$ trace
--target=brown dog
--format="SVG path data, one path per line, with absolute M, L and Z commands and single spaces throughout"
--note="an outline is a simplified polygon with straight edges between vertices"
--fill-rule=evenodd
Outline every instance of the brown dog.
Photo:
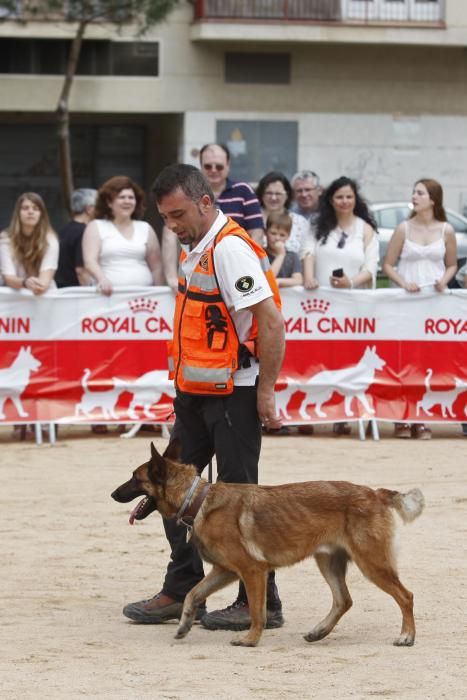
M 424 506 L 423 494 L 416 488 L 405 494 L 385 489 L 376 490 L 342 481 L 319 481 L 270 486 L 222 483 L 210 484 L 198 477 L 196 467 L 178 463 L 179 445 L 173 440 L 162 457 L 151 443 L 151 459 L 136 469 L 131 479 L 111 494 L 119 502 L 128 502 L 141 495 L 146 496 L 131 513 L 130 522 L 143 519 L 156 508 L 164 518 L 177 517 L 182 523 L 194 505 L 192 533 L 194 542 L 204 560 L 212 564 L 212 570 L 186 597 L 176 639 L 185 637 L 192 625 L 198 605 L 211 594 L 239 578 L 245 583 L 252 625 L 246 635 L 232 641 L 234 645 L 255 646 L 261 637 L 266 619 L 266 584 L 268 571 L 280 567 L 289 566 L 310 556 L 314 557 L 321 572 L 331 589 L 333 601 L 330 613 L 304 637 L 310 642 L 325 638 L 352 604 L 345 578 L 348 561 L 353 560 L 365 576 L 395 599 L 402 612 L 402 630 L 394 645 L 413 646 L 415 635 L 412 593 L 401 584 L 397 575 L 393 542 L 395 525 L 392 509 L 396 510 L 404 522 L 410 522 L 420 515 Z

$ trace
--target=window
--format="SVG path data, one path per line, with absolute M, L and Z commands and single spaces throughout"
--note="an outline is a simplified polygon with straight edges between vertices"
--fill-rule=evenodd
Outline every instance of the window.
M 226 143 L 231 153 L 231 174 L 233 179 L 250 182 L 257 182 L 261 176 L 270 171 L 275 170 L 283 172 L 289 178 L 297 171 L 298 136 L 298 124 L 294 121 L 219 120 L 216 123 L 216 143 Z
M 227 52 L 225 55 L 225 83 L 254 84 L 289 84 L 291 68 L 290 54 L 286 53 L 253 53 Z
M 77 75 L 158 76 L 159 70 L 158 42 L 119 42 L 84 40 L 77 68 Z M 64 40 L 42 39 L 19 39 L 5 38 L 0 43 L 0 73 L 21 74 L 64 75 L 71 42 Z

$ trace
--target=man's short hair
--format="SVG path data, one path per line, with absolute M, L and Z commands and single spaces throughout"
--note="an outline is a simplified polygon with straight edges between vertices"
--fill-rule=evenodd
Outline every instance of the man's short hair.
M 320 186 L 320 179 L 317 173 L 313 171 L 309 170 L 301 170 L 294 174 L 290 182 L 293 188 L 298 180 L 313 179 L 316 187 Z
M 177 163 L 165 167 L 158 176 L 152 185 L 151 190 L 155 197 L 157 203 L 161 202 L 162 198 L 171 194 L 177 189 L 181 189 L 188 198 L 197 203 L 206 193 L 214 204 L 215 199 L 211 187 L 198 168 L 191 165 Z
M 90 188 L 81 188 L 73 191 L 71 198 L 71 210 L 74 215 L 76 215 L 84 213 L 87 207 L 94 206 L 96 202 L 97 196 L 97 190 Z
M 293 224 L 292 218 L 286 210 L 285 212 L 273 212 L 268 215 L 266 222 L 266 231 L 273 226 L 285 230 L 290 234 L 291 229 Z
M 201 149 L 200 148 L 199 156 L 200 162 L 205 151 L 213 147 L 217 147 L 224 151 L 225 155 L 226 155 L 227 163 L 229 163 L 231 159 L 231 154 L 229 149 L 226 144 L 209 143 L 204 145 L 203 145 Z

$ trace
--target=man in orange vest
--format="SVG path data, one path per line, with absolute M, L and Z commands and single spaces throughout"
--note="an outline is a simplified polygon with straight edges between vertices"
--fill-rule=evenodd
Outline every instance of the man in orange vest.
M 173 342 L 169 343 L 169 369 L 177 390 L 174 404 L 176 419 L 173 435 L 180 438 L 182 446 L 182 462 L 196 464 L 200 474 L 215 454 L 219 480 L 236 483 L 257 483 L 262 424 L 271 428 L 280 428 L 275 408 L 274 388 L 282 363 L 285 346 L 284 326 L 278 289 L 265 252 L 240 226 L 215 208 L 213 191 L 198 169 L 190 165 L 176 164 L 165 168 L 154 182 L 153 190 L 159 211 L 166 225 L 190 251 L 181 253 L 178 293 L 176 299 Z M 186 536 L 186 529 L 174 520 L 165 520 L 164 526 L 171 548 L 171 556 L 162 590 L 151 599 L 127 605 L 122 614 L 137 622 L 157 624 L 180 617 L 185 596 L 204 576 L 202 562 Z M 197 617 L 207 629 L 248 630 L 250 621 L 246 592 L 241 583 L 237 600 L 225 609 L 208 613 L 200 607 Z M 282 608 L 272 572 L 269 576 L 267 590 L 267 627 L 280 627 L 283 623 Z

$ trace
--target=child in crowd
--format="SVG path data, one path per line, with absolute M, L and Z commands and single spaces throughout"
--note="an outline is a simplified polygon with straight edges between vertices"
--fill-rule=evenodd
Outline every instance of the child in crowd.
M 265 233 L 266 239 L 266 245 L 265 249 L 273 272 L 276 278 L 279 287 L 289 287 L 303 284 L 303 279 L 301 271 L 301 263 L 297 253 L 286 250 L 286 243 L 289 238 L 293 223 L 292 218 L 287 211 L 276 212 L 272 212 L 267 216 Z M 266 429 L 265 432 L 277 435 L 290 435 L 290 428 L 287 426 L 283 426 L 279 429 Z
M 271 268 L 276 278 L 279 287 L 287 287 L 301 285 L 303 284 L 303 279 L 301 271 L 301 264 L 297 253 L 286 250 L 286 243 L 290 235 L 292 224 L 292 217 L 286 212 L 272 212 L 267 217 L 265 234 L 267 243 L 265 249 L 268 256 Z

